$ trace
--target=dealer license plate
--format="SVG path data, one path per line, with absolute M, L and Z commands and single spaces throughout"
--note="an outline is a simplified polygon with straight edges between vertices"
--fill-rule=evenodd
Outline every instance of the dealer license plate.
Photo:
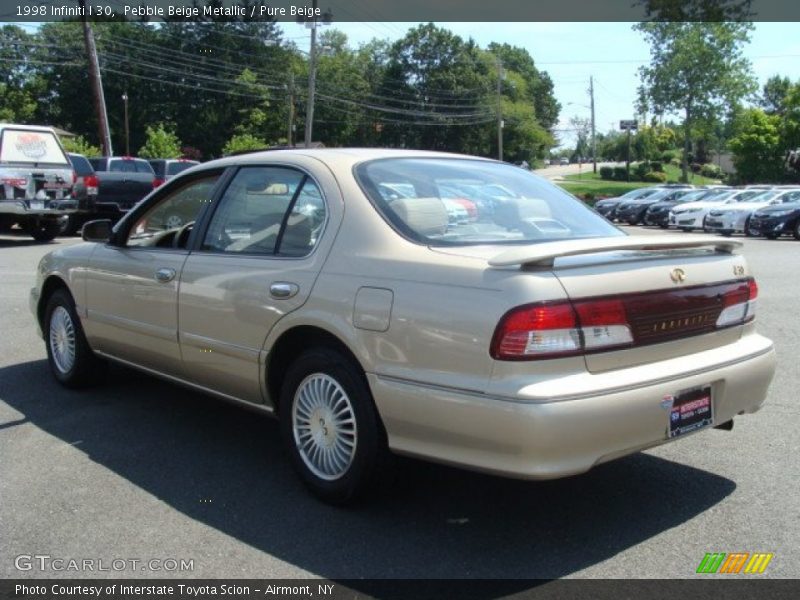
M 713 425 L 713 413 L 712 390 L 711 386 L 702 386 L 681 391 L 673 396 L 669 419 L 668 437 L 672 438 Z

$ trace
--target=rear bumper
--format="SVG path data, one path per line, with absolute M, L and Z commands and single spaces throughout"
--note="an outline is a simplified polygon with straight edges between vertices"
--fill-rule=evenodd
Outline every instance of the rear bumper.
M 734 416 L 759 410 L 775 371 L 775 356 L 771 341 L 752 333 L 733 344 L 685 357 L 598 374 L 585 373 L 572 377 L 558 378 L 520 389 L 516 398 L 502 398 L 419 384 L 370 374 L 368 380 L 393 451 L 477 470 L 523 479 L 550 479 L 581 473 L 598 464 L 668 441 L 669 411 L 660 405 L 665 396 L 696 386 L 712 385 L 715 425 L 731 420 Z
M 58 217 L 71 214 L 76 212 L 77 208 L 30 208 L 25 200 L 14 199 L 16 200 L 0 200 L 0 214 L 8 215 L 36 217 Z

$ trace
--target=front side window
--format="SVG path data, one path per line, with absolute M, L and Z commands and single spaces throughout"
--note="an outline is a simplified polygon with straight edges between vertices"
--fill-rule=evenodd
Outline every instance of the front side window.
M 495 162 L 464 159 L 401 158 L 374 160 L 358 165 L 355 171 L 356 177 L 362 188 L 379 212 L 400 233 L 411 240 L 428 245 L 508 244 L 540 242 L 561 239 L 618 236 L 626 235 L 561 189 L 519 168 Z
M 325 205 L 319 189 L 313 181 L 300 171 L 281 167 L 245 167 L 240 169 L 225 192 L 211 221 L 202 246 L 202 250 L 224 253 L 270 255 L 300 257 L 309 254 L 316 244 L 326 217 Z
M 190 228 L 199 217 L 204 207 L 211 202 L 214 187 L 220 174 L 214 174 L 188 182 L 169 192 L 135 222 L 127 241 L 127 246 L 140 247 L 182 247 L 187 239 Z M 181 239 L 175 239 L 180 234 Z

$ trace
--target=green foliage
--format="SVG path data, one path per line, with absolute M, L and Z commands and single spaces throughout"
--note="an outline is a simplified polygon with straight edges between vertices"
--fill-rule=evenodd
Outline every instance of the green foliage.
M 163 123 L 159 123 L 156 127 L 146 126 L 146 139 L 145 144 L 138 150 L 138 156 L 145 158 L 178 158 L 182 155 L 181 148 L 181 143 L 177 136 L 171 128 L 167 128 Z
M 739 121 L 737 135 L 730 141 L 729 145 L 734 155 L 733 159 L 737 174 L 741 181 L 747 183 L 764 183 L 781 181 L 784 175 L 783 160 L 783 150 L 780 132 L 781 125 L 779 116 L 769 115 L 760 109 L 753 108 L 744 112 Z
M 649 164 L 645 162 L 641 162 L 636 165 L 631 174 L 633 179 L 634 178 L 637 180 L 643 180 L 646 174 L 651 171 Z
M 660 157 L 662 162 L 669 164 L 671 164 L 679 158 L 680 152 L 675 150 L 670 150 L 662 153 Z
M 651 171 L 646 173 L 641 177 L 644 182 L 657 183 L 666 183 L 667 179 L 666 173 L 662 172 Z
M 600 177 L 604 180 L 612 180 L 614 177 L 614 169 L 609 166 L 601 166 L 599 170 Z
M 227 141 L 222 150 L 224 156 L 239 152 L 251 151 L 264 149 L 268 144 L 261 138 L 256 137 L 247 133 L 242 134 L 237 134 L 233 136 Z
M 61 140 L 62 144 L 67 152 L 81 154 L 88 157 L 96 157 L 101 155 L 101 150 L 100 148 L 89 143 L 84 137 L 79 135 L 75 137 L 62 137 Z
M 684 179 L 692 131 L 695 123 L 709 120 L 738 103 L 756 88 L 749 61 L 742 54 L 742 47 L 748 42 L 753 23 L 732 20 L 710 22 L 659 20 L 636 24 L 634 28 L 641 32 L 650 46 L 651 63 L 640 69 L 642 85 L 639 94 L 656 115 L 680 110 L 684 116 Z M 652 8 L 655 14 L 671 14 L 682 9 L 680 5 L 660 0 L 657 8 Z
M 628 172 L 626 167 L 615 166 L 613 169 L 613 179 L 619 181 L 628 181 Z
M 702 165 L 700 172 L 704 177 L 711 178 L 722 178 L 723 174 L 722 169 L 717 165 L 711 163 L 707 163 Z
M 664 172 L 664 167 L 661 161 L 651 161 L 650 165 L 650 169 L 655 172 Z

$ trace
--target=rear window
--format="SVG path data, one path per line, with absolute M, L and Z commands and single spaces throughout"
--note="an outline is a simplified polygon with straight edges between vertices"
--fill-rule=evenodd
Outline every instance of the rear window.
M 394 158 L 370 161 L 356 166 L 355 174 L 359 184 L 381 215 L 401 234 L 415 242 L 436 246 L 531 243 L 555 240 L 594 237 L 623 236 L 622 232 L 566 192 L 529 172 L 510 165 L 481 160 L 424 158 Z
M 172 176 L 176 175 L 182 172 L 199 163 L 192 161 L 174 161 L 167 164 L 167 175 Z
M 13 129 L 3 129 L 0 139 L 0 162 L 7 163 L 31 163 L 42 166 L 49 165 L 70 167 L 70 164 L 54 133 L 47 131 L 36 131 Z
M 94 170 L 88 159 L 81 155 L 70 154 L 69 159 L 74 169 L 78 176 L 89 176 L 94 174 Z
M 109 161 L 109 170 L 113 172 L 143 173 L 154 174 L 152 168 L 148 162 L 142 159 L 114 159 Z

